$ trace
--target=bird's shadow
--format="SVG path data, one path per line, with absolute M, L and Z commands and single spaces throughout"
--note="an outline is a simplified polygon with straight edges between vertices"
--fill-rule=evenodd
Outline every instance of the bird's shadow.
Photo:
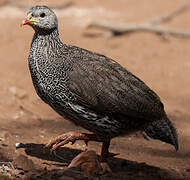
M 161 169 L 161 168 L 148 165 L 145 163 L 139 163 L 134 161 L 130 161 L 125 159 L 113 157 L 111 159 L 110 157 L 108 162 L 111 169 L 112 169 L 113 173 L 105 175 L 103 179 L 121 179 L 125 178 L 130 179 L 145 179 L 149 178 L 154 179 L 169 179 L 176 180 L 180 177 L 178 173 L 174 171 L 170 171 L 166 169 Z M 34 157 L 41 158 L 39 159 L 50 161 L 50 164 L 52 164 L 56 166 L 60 166 L 61 163 L 62 165 L 63 166 L 67 166 L 72 160 L 74 158 L 83 151 L 66 147 L 57 149 L 56 152 L 57 152 L 57 156 L 56 157 L 53 153 L 52 156 L 49 151 L 45 146 L 44 144 L 26 143 L 28 144 L 22 144 L 22 149 L 23 147 L 27 155 Z M 75 172 L 76 173 L 71 173 L 73 177 L 76 176 L 74 175 L 79 176 L 79 174 Z M 59 175 L 63 173 L 63 171 L 59 171 L 58 173 Z M 44 174 L 47 175 L 47 172 Z
M 30 156 L 39 158 L 40 159 L 55 162 L 60 162 L 64 164 L 69 164 L 75 156 L 76 156 L 82 152 L 81 150 L 73 149 L 65 147 L 63 148 L 57 148 L 59 149 L 52 153 L 50 153 L 50 151 L 44 144 L 26 143 L 27 144 L 23 144 L 18 148 L 22 148 L 24 149 L 26 154 Z M 55 153 L 56 151 L 56 155 Z

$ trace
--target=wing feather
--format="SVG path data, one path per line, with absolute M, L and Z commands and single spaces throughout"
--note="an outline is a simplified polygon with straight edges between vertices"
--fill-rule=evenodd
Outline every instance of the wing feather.
M 102 55 L 83 50 L 82 52 L 82 56 L 76 58 L 73 64 L 72 71 L 70 75 L 69 82 L 69 88 L 76 97 L 76 101 L 82 105 L 87 107 L 97 112 L 107 114 L 117 114 L 117 113 L 129 116 L 148 119 L 151 118 L 158 118 L 162 116 L 164 109 L 159 97 L 142 81 L 131 73 L 126 69 L 116 62 Z

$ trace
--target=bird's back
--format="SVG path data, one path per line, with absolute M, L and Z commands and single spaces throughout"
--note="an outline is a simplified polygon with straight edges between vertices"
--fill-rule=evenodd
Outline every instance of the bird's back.
M 77 102 L 94 110 L 98 112 L 110 114 L 117 113 L 138 118 L 151 119 L 155 119 L 160 117 L 164 114 L 164 109 L 159 97 L 142 81 L 126 69 L 119 64 L 113 60 L 102 55 L 85 50 L 74 46 L 70 46 L 72 52 L 77 52 L 74 57 L 72 61 L 72 70 L 70 74 L 68 82 L 68 86 L 70 90 L 76 97 Z

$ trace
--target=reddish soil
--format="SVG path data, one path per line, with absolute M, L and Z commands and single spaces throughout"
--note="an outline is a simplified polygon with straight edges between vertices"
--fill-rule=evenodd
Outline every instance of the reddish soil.
M 170 37 L 169 36 L 164 39 L 155 34 L 141 32 L 124 35 L 106 39 L 99 35 L 104 34 L 104 31 L 93 29 L 85 29 L 83 26 L 88 18 L 111 19 L 116 21 L 137 22 L 142 22 L 167 13 L 180 5 L 181 0 L 170 0 L 166 1 L 154 0 L 154 2 L 150 0 L 116 0 L 118 1 L 110 0 L 85 0 L 81 1 L 73 0 L 73 4 L 66 9 L 58 10 L 59 17 L 59 27 L 62 40 L 66 43 L 76 45 L 94 51 L 101 53 L 114 59 L 127 68 L 145 82 L 161 97 L 168 115 L 176 125 L 179 133 L 179 142 L 180 148 L 178 152 L 175 152 L 174 148 L 167 144 L 153 140 L 147 141 L 139 135 L 135 135 L 113 139 L 109 151 L 120 154 L 114 158 L 110 158 L 109 163 L 113 172 L 100 176 L 99 179 L 172 179 L 190 179 L 190 114 L 189 110 L 190 104 L 190 80 L 189 76 L 190 70 L 190 39 Z M 0 82 L 1 86 L 0 97 L 0 172 L 12 179 L 87 179 L 90 177 L 76 169 L 65 169 L 69 162 L 78 154 L 86 149 L 86 147 L 83 142 L 78 142 L 73 145 L 66 145 L 64 149 L 59 149 L 58 152 L 66 161 L 61 160 L 44 151 L 44 144 L 48 142 L 51 138 L 70 130 L 85 131 L 81 128 L 74 125 L 56 114 L 49 106 L 42 102 L 35 92 L 32 83 L 29 72 L 27 58 L 33 33 L 33 30 L 29 27 L 20 28 L 19 24 L 26 14 L 28 7 L 34 5 L 33 1 L 15 1 L 16 3 L 7 5 L 5 0 L 1 0 L 0 19 L 1 24 L 0 33 Z M 190 13 L 190 9 L 176 17 L 171 21 L 162 25 L 190 31 L 190 25 L 189 21 Z M 101 143 L 90 142 L 87 149 L 96 151 L 98 155 L 101 147 Z M 24 148 L 18 149 L 14 148 L 17 142 L 21 142 L 25 144 Z M 53 3 L 59 7 L 60 1 L 58 0 Z M 15 4 L 18 2 L 19 9 Z M 13 166 L 7 163 L 5 162 L 10 162 Z M 98 177 L 93 177 L 93 179 L 98 179 Z M 19 5 L 25 5 L 25 8 Z

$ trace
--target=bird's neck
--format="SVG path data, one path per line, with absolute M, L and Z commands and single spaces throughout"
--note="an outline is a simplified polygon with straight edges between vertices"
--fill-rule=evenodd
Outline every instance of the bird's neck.
M 59 37 L 59 33 L 57 28 L 54 28 L 56 29 L 52 29 L 51 31 L 46 31 L 42 33 L 41 31 L 37 31 L 35 32 L 33 37 L 32 44 L 35 42 L 39 43 L 40 44 L 43 42 L 49 42 L 49 45 L 51 41 L 52 42 L 58 44 L 62 44 L 62 43 Z
M 57 29 L 54 29 L 51 33 L 43 34 L 36 32 L 35 31 L 31 45 L 29 56 L 29 66 L 32 77 L 32 79 L 35 79 L 35 81 L 41 79 L 46 73 L 47 68 L 51 63 L 60 58 L 59 55 L 60 57 L 61 52 L 60 52 L 64 45 L 61 41 L 59 37 L 59 34 Z
M 35 64 L 41 64 L 39 65 L 44 66 L 47 64 L 45 63 L 50 63 L 55 60 L 60 53 L 59 53 L 64 45 L 61 41 L 59 37 L 59 34 L 58 29 L 54 29 L 49 33 L 44 34 L 37 32 L 34 33 L 33 39 L 31 45 L 29 59 L 29 64 L 33 66 L 37 65 Z

